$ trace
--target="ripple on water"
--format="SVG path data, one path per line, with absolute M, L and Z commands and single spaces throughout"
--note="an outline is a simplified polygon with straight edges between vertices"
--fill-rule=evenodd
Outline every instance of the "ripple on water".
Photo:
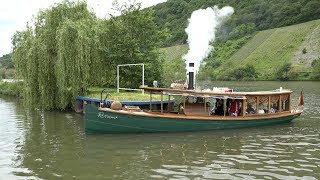
M 226 179 L 309 179 L 316 179 L 320 177 L 319 170 L 320 164 L 319 157 L 319 148 L 317 148 L 320 142 L 318 134 L 310 135 L 297 134 L 295 135 L 287 135 L 253 136 L 249 136 L 241 140 L 240 148 L 238 151 L 234 151 L 226 145 L 223 153 L 210 149 L 216 153 L 208 153 L 202 160 L 193 161 L 187 166 L 183 166 L 171 164 L 162 165 L 160 169 L 154 169 L 155 175 L 174 178 L 178 176 L 184 176 L 184 178 L 203 179 L 203 178 Z M 208 159 L 212 159 L 211 163 L 208 163 Z M 207 146 L 208 150 L 213 147 Z
M 291 123 L 268 127 L 195 133 L 150 134 L 136 135 L 105 135 L 92 136 L 83 134 L 83 126 L 81 119 L 71 113 L 31 113 L 17 112 L 20 106 L 0 101 L 0 179 L 40 179 L 39 177 L 46 179 L 102 179 L 106 177 L 117 179 L 259 179 L 320 179 L 320 127 L 319 119 L 320 107 L 318 102 L 320 95 L 318 91 L 312 88 L 312 93 L 305 97 L 305 113 Z M 44 119 L 49 117 L 50 121 Z M 292 99 L 297 99 L 297 95 Z
M 0 179 L 15 179 L 13 174 L 18 171 L 24 171 L 29 172 L 24 168 L 18 168 L 21 158 L 17 151 L 21 148 L 24 141 L 22 134 L 23 132 L 22 121 L 20 116 L 16 115 L 13 108 L 11 107 L 9 103 L 0 102 L 0 113 L 1 119 L 0 123 Z M 2 174 L 5 178 L 1 178 Z

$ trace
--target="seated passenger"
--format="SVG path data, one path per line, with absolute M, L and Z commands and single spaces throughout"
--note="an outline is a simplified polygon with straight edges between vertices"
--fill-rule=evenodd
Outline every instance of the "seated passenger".
M 265 110 L 261 109 L 259 109 L 258 113 L 260 114 L 264 114 L 265 112 Z
M 254 114 L 255 112 L 255 111 L 250 103 L 249 105 L 248 103 L 246 111 L 248 114 Z
M 259 109 L 258 114 L 264 114 L 265 112 L 264 107 L 262 103 L 259 104 Z
M 275 104 L 273 104 L 270 110 L 270 113 L 276 113 L 277 112 L 277 108 Z

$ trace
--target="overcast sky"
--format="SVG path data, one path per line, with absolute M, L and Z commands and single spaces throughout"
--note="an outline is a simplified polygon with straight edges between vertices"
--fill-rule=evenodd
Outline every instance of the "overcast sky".
M 62 2 L 62 0 L 2 0 L 0 7 L 0 57 L 11 52 L 12 48 L 11 41 L 12 36 L 16 31 L 20 31 L 25 29 L 27 22 L 30 22 L 33 16 L 37 15 L 40 9 L 44 9 L 48 8 L 56 3 Z M 86 0 L 89 7 L 93 9 L 97 16 L 103 18 L 108 14 L 113 13 L 111 9 L 113 0 Z M 163 2 L 168 0 L 135 0 L 142 3 L 142 8 L 147 7 Z M 119 3 L 124 2 L 128 2 L 128 0 L 118 0 Z

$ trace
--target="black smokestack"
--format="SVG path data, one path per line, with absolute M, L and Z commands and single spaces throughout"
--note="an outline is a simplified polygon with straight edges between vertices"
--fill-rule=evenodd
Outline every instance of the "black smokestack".
M 195 73 L 191 71 L 189 71 L 188 74 L 188 88 L 189 90 L 193 90 L 194 88 L 194 77 Z M 194 69 L 194 63 L 189 63 L 189 69 Z

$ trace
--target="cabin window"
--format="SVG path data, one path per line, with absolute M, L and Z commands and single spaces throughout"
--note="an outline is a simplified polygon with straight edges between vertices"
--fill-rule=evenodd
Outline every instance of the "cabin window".
M 282 110 L 285 111 L 289 111 L 289 105 L 290 107 L 289 98 L 289 94 L 283 94 L 282 96 L 281 94 L 282 106 Z
M 270 113 L 275 113 L 279 112 L 278 103 L 278 102 L 274 103 L 271 103 L 270 109 Z
M 258 114 L 262 114 L 269 113 L 269 108 L 268 110 L 269 104 L 269 97 L 267 96 L 259 96 L 258 99 L 259 99 Z
M 279 112 L 279 102 L 280 96 L 278 95 L 273 95 L 275 96 L 270 96 L 270 100 L 271 106 L 270 105 L 271 109 L 270 107 L 270 113 L 275 113 Z
M 277 104 L 279 100 L 280 96 L 247 96 L 246 114 L 250 115 L 251 114 L 260 114 L 273 113 L 278 112 Z M 270 106 L 269 104 L 270 102 Z
M 246 114 L 254 114 L 256 113 L 256 109 L 257 99 L 258 98 L 249 96 L 245 98 L 247 98 Z

